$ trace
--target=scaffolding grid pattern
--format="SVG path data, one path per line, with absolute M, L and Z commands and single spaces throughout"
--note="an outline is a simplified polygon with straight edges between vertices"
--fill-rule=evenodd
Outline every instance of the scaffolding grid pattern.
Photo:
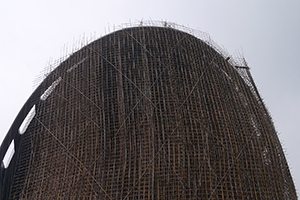
M 246 62 L 233 60 L 206 41 L 168 25 L 164 27 L 142 25 L 134 28 L 123 28 L 94 41 L 73 54 L 50 72 L 30 98 L 35 106 L 35 115 L 20 140 L 17 161 L 8 195 L 8 199 L 182 199 L 297 199 L 292 178 L 279 140 L 271 118 L 257 90 Z

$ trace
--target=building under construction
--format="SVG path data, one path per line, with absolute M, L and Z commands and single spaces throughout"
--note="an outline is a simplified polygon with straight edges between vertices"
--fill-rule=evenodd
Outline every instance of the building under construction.
M 14 121 L 1 146 L 0 152 L 1 166 L 0 180 L 1 199 L 202 199 L 297 199 L 295 188 L 286 159 L 271 118 L 258 92 L 245 61 L 239 61 L 227 56 L 214 45 L 181 28 L 166 23 L 159 26 L 142 25 L 118 30 L 88 44 L 65 59 L 46 77 L 29 98 Z M 10 148 L 12 152 L 12 158 L 5 160 Z

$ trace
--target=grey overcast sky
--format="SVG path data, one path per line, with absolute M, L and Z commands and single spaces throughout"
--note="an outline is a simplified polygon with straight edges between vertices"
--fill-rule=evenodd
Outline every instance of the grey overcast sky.
M 74 45 L 79 47 L 83 37 L 96 38 L 108 32 L 108 27 L 113 31 L 113 25 L 118 26 L 129 21 L 133 23 L 143 20 L 164 20 L 177 23 L 209 33 L 213 40 L 228 50 L 231 55 L 238 51 L 243 53 L 251 69 L 251 73 L 266 104 L 272 116 L 286 155 L 294 180 L 297 190 L 300 186 L 300 120 L 299 116 L 300 110 L 300 23 L 300 0 L 276 0 L 177 0 L 109 0 L 105 1 L 95 0 L 54 0 L 50 1 L 30 0 L 0 0 L 0 89 L 1 93 L 0 104 L 0 141 L 2 141 L 19 110 L 33 91 L 33 82 L 43 69 L 48 65 L 49 61 L 58 59 L 63 56 L 66 48 L 72 49 Z

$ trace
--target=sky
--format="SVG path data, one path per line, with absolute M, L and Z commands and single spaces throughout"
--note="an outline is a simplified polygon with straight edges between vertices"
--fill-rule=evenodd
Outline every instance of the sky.
M 33 91 L 34 85 L 44 70 L 57 60 L 85 44 L 90 40 L 96 39 L 118 28 L 124 23 L 137 23 L 142 20 L 160 20 L 172 22 L 208 33 L 214 41 L 233 55 L 237 52 L 244 56 L 251 70 L 252 75 L 259 90 L 272 117 L 281 142 L 283 146 L 297 190 L 300 188 L 300 119 L 299 115 L 300 111 L 300 62 L 299 58 L 300 48 L 300 0 L 281 1 L 277 0 L 174 0 L 125 0 L 110 0 L 106 1 L 94 0 L 54 0 L 50 1 L 30 0 L 16 0 L 12 1 L 0 0 L 0 104 L 0 142 L 3 140 L 14 119 L 25 102 Z

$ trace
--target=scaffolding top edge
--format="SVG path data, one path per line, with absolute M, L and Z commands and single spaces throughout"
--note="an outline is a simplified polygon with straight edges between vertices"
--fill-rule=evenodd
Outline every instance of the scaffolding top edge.
M 35 88 L 57 67 L 62 63 L 72 56 L 74 53 L 97 40 L 106 36 L 122 30 L 130 28 L 147 27 L 154 27 L 169 28 L 189 34 L 199 39 L 215 50 L 217 52 L 227 61 L 228 61 L 235 69 L 237 65 L 240 68 L 251 69 L 247 65 L 245 58 L 238 53 L 234 56 L 230 55 L 228 51 L 223 47 L 219 46 L 211 37 L 207 32 L 202 31 L 172 22 L 156 20 L 136 20 L 135 22 L 123 23 L 117 26 L 113 26 L 113 30 L 105 34 L 99 37 L 97 37 L 87 42 L 86 44 L 82 45 L 78 48 L 72 50 L 72 52 L 67 53 L 63 56 L 57 59 L 53 62 L 48 64 L 45 68 L 38 80 L 35 81 L 34 88 Z
M 146 21 L 140 20 L 136 20 L 136 22 L 131 23 L 122 23 L 122 24 L 118 26 L 114 26 L 115 29 L 111 32 L 107 34 L 106 35 L 110 34 L 114 32 L 119 31 L 123 29 L 139 27 L 157 27 L 170 28 L 176 30 L 177 30 L 190 34 L 204 42 L 219 53 L 219 54 L 226 59 L 230 57 L 231 59 L 226 60 L 233 66 L 239 66 L 244 67 L 250 69 L 247 65 L 247 64 L 244 57 L 238 51 L 235 56 L 230 55 L 228 51 L 223 47 L 219 46 L 211 37 L 207 32 L 201 31 L 197 29 L 196 29 L 172 22 L 156 20 L 144 20 Z

